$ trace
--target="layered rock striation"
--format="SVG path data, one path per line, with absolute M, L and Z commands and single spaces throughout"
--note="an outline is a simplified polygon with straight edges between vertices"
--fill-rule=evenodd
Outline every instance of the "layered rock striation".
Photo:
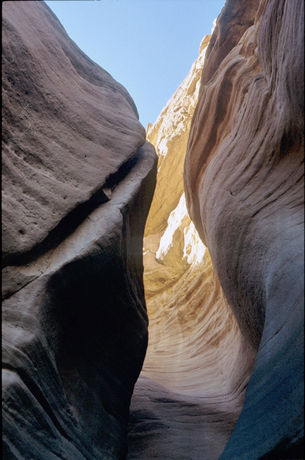
M 290 458 L 302 458 L 303 428 L 303 383 L 304 373 L 303 350 L 303 291 L 303 252 L 304 212 L 303 177 L 304 133 L 303 76 L 303 2 L 296 0 L 229 1 L 217 21 L 216 28 L 207 51 L 197 106 L 192 121 L 185 166 L 185 183 L 187 207 L 201 237 L 208 248 L 222 288 L 246 341 L 258 350 L 254 367 L 248 386 L 242 412 L 221 458 L 225 459 Z
M 3 361 L 3 451 L 5 459 L 121 459 L 212 460 L 301 459 L 303 434 L 303 231 L 303 152 L 304 148 L 303 65 L 303 2 L 296 0 L 227 0 L 211 36 L 203 38 L 199 55 L 188 76 L 146 134 L 139 122 L 136 107 L 125 89 L 77 48 L 44 2 L 4 2 L 3 13 Z M 143 241 L 144 226 L 155 186 L 156 160 L 153 144 L 159 157 L 157 183 Z M 143 282 L 142 245 L 144 245 L 144 280 L 149 318 L 149 344 L 145 358 L 148 337 Z
M 69 37 L 49 8 L 42 2 L 21 2 L 4 2 L 3 11 L 3 167 L 3 317 L 3 452 L 6 459 L 125 459 L 127 449 L 126 428 L 130 398 L 144 359 L 147 342 L 147 319 L 142 278 L 142 241 L 146 217 L 154 189 L 156 166 L 154 148 L 146 141 L 144 128 L 140 125 L 136 108 L 128 92 L 104 70 L 84 55 Z
M 303 116 L 303 5 L 298 1 L 267 1 L 255 2 L 227 0 L 205 52 L 194 65 L 189 75 L 161 113 L 155 124 L 148 127 L 148 137 L 155 146 L 159 157 L 157 184 L 145 231 L 144 246 L 144 281 L 150 322 L 149 344 L 142 372 L 135 388 L 131 406 L 128 459 L 153 458 L 180 459 L 299 459 L 303 458 L 303 275 L 303 151 L 304 147 Z M 185 196 L 180 174 L 187 149 L 184 168 Z
M 186 78 L 162 111 L 155 124 L 148 127 L 147 138 L 154 144 L 159 158 L 156 189 L 146 224 L 144 242 L 144 282 L 149 320 L 149 344 L 141 375 L 136 385 L 131 407 L 128 459 L 153 458 L 188 460 L 202 458 L 215 459 L 219 457 L 231 433 L 242 407 L 245 391 L 255 356 L 255 349 L 246 342 L 222 291 L 207 248 L 202 243 L 186 209 L 183 181 L 183 168 L 191 122 L 198 98 L 201 74 L 204 67 L 205 55 L 211 36 L 207 35 L 201 42 L 199 55 Z

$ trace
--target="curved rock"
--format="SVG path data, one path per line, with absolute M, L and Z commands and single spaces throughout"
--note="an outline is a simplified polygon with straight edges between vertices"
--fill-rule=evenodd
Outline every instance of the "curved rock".
M 153 147 L 145 141 L 145 131 L 138 121 L 137 112 L 129 93 L 105 71 L 85 56 L 69 38 L 55 16 L 43 2 L 5 2 L 3 10 L 3 239 L 4 256 L 3 263 L 3 423 L 4 457 L 8 459 L 125 459 L 127 449 L 126 430 L 130 398 L 144 359 L 147 342 L 147 318 L 143 288 L 142 241 L 145 221 L 154 188 L 156 169 L 156 159 Z
M 52 12 L 42 4 L 35 5 L 35 1 L 4 4 L 3 26 L 5 31 L 3 38 L 3 165 L 4 177 L 3 214 L 4 218 L 3 235 L 4 264 L 21 263 L 29 260 L 28 252 L 40 254 L 50 248 L 51 244 L 46 241 L 50 232 L 56 228 L 65 217 L 77 207 L 88 206 L 88 201 L 93 198 L 96 203 L 107 200 L 102 189 L 109 187 L 106 180 L 136 154 L 137 150 L 145 141 L 145 131 L 138 121 L 137 111 L 127 91 L 104 70 L 95 64 L 70 40 Z M 73 222 L 65 225 L 71 228 L 77 224 Z
M 162 111 L 155 124 L 149 127 L 147 137 L 154 144 L 159 157 L 157 183 L 145 230 L 144 245 L 144 282 L 149 320 L 149 344 L 141 376 L 136 384 L 131 406 L 128 459 L 141 459 L 194 460 L 206 458 L 210 460 L 218 458 L 229 438 L 242 407 L 246 387 L 254 361 L 255 350 L 246 343 L 224 296 L 207 250 L 201 241 L 188 215 L 183 190 L 183 167 L 191 121 L 198 97 L 201 73 L 210 36 L 206 36 L 201 43 L 199 56 L 186 78 Z
M 230 439 L 222 455 L 221 459 L 303 458 L 301 448 L 303 436 L 303 378 L 304 374 L 303 351 L 303 221 L 303 151 L 304 147 L 303 66 L 303 1 L 261 0 L 257 8 L 257 2 L 229 0 L 217 23 L 202 76 L 199 99 L 192 122 L 185 165 L 186 200 L 190 214 L 202 239 L 208 247 L 224 293 L 247 342 L 259 350 L 248 386 L 244 407 Z M 238 3 L 239 15 L 234 14 Z M 225 37 L 225 46 L 219 37 Z M 253 17 L 249 23 L 249 11 Z
M 159 154 L 158 182 L 144 238 L 145 288 L 150 319 L 150 339 L 142 374 L 136 384 L 130 413 L 128 459 L 148 460 L 152 458 L 171 460 L 225 459 L 234 460 L 301 458 L 303 401 L 303 220 L 302 164 L 304 142 L 302 93 L 303 2 L 295 0 L 228 0 L 217 22 L 204 59 L 208 38 L 203 40 L 200 55 L 190 73 L 147 134 Z M 76 47 L 44 2 L 5 2 L 3 12 L 3 115 L 3 205 L 4 215 L 3 238 L 3 389 L 4 457 L 11 459 L 124 459 L 127 454 L 126 431 L 131 394 L 143 362 L 147 340 L 147 319 L 142 281 L 142 240 L 144 225 L 154 186 L 156 168 L 154 152 L 138 120 L 136 109 L 127 91 Z M 185 173 L 185 197 L 183 191 L 183 162 L 190 127 Z M 186 203 L 200 236 L 187 214 Z

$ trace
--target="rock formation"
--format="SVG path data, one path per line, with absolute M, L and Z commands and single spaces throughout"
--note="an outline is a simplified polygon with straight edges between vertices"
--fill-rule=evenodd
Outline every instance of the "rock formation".
M 304 374 L 303 351 L 303 234 L 304 230 L 303 197 L 304 112 L 303 16 L 304 2 L 284 0 L 239 1 L 229 0 L 218 21 L 206 55 L 198 102 L 192 122 L 185 165 L 186 202 L 192 219 L 202 239 L 209 249 L 213 263 L 226 298 L 235 315 L 242 333 L 249 344 L 258 349 L 242 412 L 221 458 L 225 459 L 290 458 L 304 458 L 301 450 L 303 431 L 303 382 Z
M 155 145 L 159 158 L 157 184 L 145 231 L 144 246 L 144 279 L 149 319 L 149 344 L 141 376 L 136 384 L 131 406 L 128 459 L 153 458 L 188 460 L 221 458 L 231 460 L 302 458 L 303 370 L 302 262 L 303 258 L 302 169 L 303 138 L 302 75 L 302 7 L 298 1 L 254 2 L 228 0 L 219 18 L 207 49 L 205 62 L 203 53 L 153 126 L 149 126 L 147 137 Z M 185 165 L 185 190 L 188 209 L 206 249 L 201 244 L 186 211 L 181 173 L 191 121 L 191 128 Z M 296 43 L 294 54 L 290 55 L 289 43 Z M 199 78 L 203 68 L 199 94 Z
M 207 249 L 202 243 L 188 215 L 185 202 L 183 182 L 183 168 L 191 122 L 198 97 L 201 75 L 207 47 L 211 36 L 207 35 L 202 41 L 198 57 L 184 81 L 162 111 L 155 124 L 148 127 L 147 138 L 155 147 L 159 158 L 156 189 L 146 224 L 144 242 L 144 286 L 150 324 L 149 329 L 149 344 L 141 376 L 136 385 L 131 407 L 129 442 L 129 459 L 156 458 L 188 460 L 202 458 L 217 459 L 222 451 L 242 408 L 245 389 L 252 368 L 255 352 L 245 341 L 222 292 Z
M 153 147 L 145 141 L 145 131 L 138 121 L 137 109 L 127 91 L 106 72 L 81 52 L 44 2 L 5 2 L 3 9 L 3 321 L 3 451 L 5 459 L 120 459 L 126 456 L 126 428 L 130 398 L 144 358 L 147 341 L 147 320 L 142 279 L 142 242 L 144 226 L 154 187 L 156 158 Z
M 4 2 L 3 15 L 3 419 L 4 459 L 131 460 L 213 460 L 300 459 L 303 435 L 303 171 L 304 126 L 303 117 L 303 1 L 294 0 L 227 0 L 212 34 L 203 39 L 198 57 L 187 77 L 146 134 L 139 122 L 136 107 L 125 89 L 77 48 L 44 2 Z M 156 159 L 153 144 L 159 157 L 157 183 L 143 239 L 144 226 L 155 185 Z M 144 281 L 150 325 L 147 354 L 147 320 L 143 282 L 142 249 L 144 245 Z

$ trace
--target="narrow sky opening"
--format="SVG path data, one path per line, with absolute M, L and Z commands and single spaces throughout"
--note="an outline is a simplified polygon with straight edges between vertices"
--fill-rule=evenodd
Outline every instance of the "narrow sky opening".
M 193 62 L 197 58 L 201 39 L 212 30 L 213 21 L 219 14 L 226 0 L 103 0 L 81 1 L 49 0 L 45 2 L 56 15 L 72 40 L 94 61 L 106 70 L 127 89 L 134 100 L 138 109 L 140 121 L 146 129 L 148 122 L 154 123 L 160 112 L 187 74 Z

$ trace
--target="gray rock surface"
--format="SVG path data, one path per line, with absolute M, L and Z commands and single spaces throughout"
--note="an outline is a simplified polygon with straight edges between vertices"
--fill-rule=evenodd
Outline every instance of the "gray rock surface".
M 4 263 L 14 263 L 30 259 L 28 252 L 38 254 L 54 245 L 56 240 L 52 234 L 52 245 L 49 234 L 52 230 L 62 238 L 62 227 L 58 228 L 63 219 L 70 219 L 62 224 L 67 232 L 77 225 L 81 215 L 88 215 L 88 208 L 94 199 L 93 207 L 107 199 L 102 190 L 107 184 L 107 179 L 136 154 L 137 150 L 145 141 L 145 131 L 138 121 L 137 111 L 128 92 L 104 70 L 95 64 L 70 40 L 59 22 L 43 2 L 5 2 L 3 10 L 3 163 L 4 181 L 3 204 L 3 239 Z M 77 208 L 78 219 L 69 213 L 75 212 Z
M 190 214 L 202 239 L 209 249 L 221 286 L 248 343 L 258 350 L 252 374 L 247 388 L 244 407 L 220 459 L 227 460 L 255 460 L 259 458 L 289 459 L 301 459 L 304 431 L 303 415 L 304 405 L 304 188 L 304 2 L 300 0 L 265 0 L 257 1 L 229 0 L 218 21 L 207 52 L 207 58 L 202 77 L 198 103 L 192 121 L 185 166 L 186 199 Z
M 147 318 L 143 288 L 142 241 L 145 221 L 155 185 L 156 159 L 153 147 L 145 141 L 145 131 L 138 121 L 137 111 L 128 92 L 105 71 L 85 56 L 69 38 L 55 16 L 43 2 L 4 2 L 3 13 L 3 296 L 3 451 L 5 459 L 66 459 L 123 459 L 127 453 L 126 428 L 130 398 L 144 358 L 147 342 Z

